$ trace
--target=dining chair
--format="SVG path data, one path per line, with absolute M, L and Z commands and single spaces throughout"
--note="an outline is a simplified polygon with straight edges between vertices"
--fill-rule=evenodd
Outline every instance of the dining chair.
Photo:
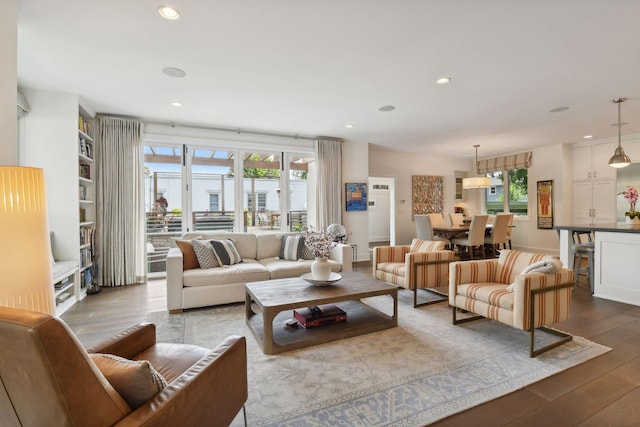
M 433 227 L 431 221 L 430 215 L 426 214 L 417 214 L 414 216 L 416 227 L 416 237 L 421 240 L 432 241 L 440 241 L 444 242 L 446 246 L 449 246 L 450 244 L 449 240 L 438 236 L 434 236 L 433 231 Z
M 500 245 L 506 244 L 507 240 L 507 231 L 513 214 L 507 213 L 499 213 L 495 215 L 490 235 L 486 236 L 484 241 L 485 245 L 490 245 L 493 256 L 497 256 Z
M 512 249 L 512 246 L 511 237 L 513 226 L 512 228 L 514 216 L 513 213 L 510 217 L 507 229 L 507 233 L 506 240 L 503 245 L 504 249 L 507 249 L 507 243 L 508 245 L 508 249 Z
M 444 217 L 442 213 L 429 213 L 428 215 L 431 221 L 431 225 L 434 227 L 445 226 L 445 224 Z
M 486 224 L 488 215 L 474 215 L 470 224 L 469 231 L 465 237 L 457 237 L 451 239 L 451 245 L 461 246 L 467 248 L 471 259 L 474 259 L 474 248 L 479 247 L 480 249 L 482 259 L 485 257 L 484 245 L 485 241 L 484 240 Z
M 462 213 L 449 213 L 450 220 L 452 226 L 462 226 L 464 223 L 464 217 Z

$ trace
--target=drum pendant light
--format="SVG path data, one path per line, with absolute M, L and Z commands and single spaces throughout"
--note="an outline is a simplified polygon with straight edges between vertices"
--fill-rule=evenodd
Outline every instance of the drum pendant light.
M 469 178 L 463 178 L 463 189 L 483 189 L 491 187 L 491 178 L 484 176 L 478 176 L 478 149 L 479 145 L 474 145 L 475 149 L 475 158 L 474 171 L 476 176 Z

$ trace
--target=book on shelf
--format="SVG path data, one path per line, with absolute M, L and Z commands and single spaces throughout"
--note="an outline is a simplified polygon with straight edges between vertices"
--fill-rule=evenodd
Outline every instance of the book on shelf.
M 86 200 L 87 196 L 87 189 L 85 186 L 81 185 L 79 187 L 79 199 L 82 200 Z
M 86 210 L 83 208 L 79 208 L 79 222 L 84 223 L 82 222 L 86 222 Z
M 81 155 L 86 156 L 87 156 L 87 145 L 85 140 L 86 139 L 82 137 L 80 138 L 79 139 L 79 151 Z
M 87 120 L 81 115 L 79 115 L 78 122 L 79 130 L 83 133 L 91 137 L 92 135 L 92 129 L 91 122 Z
M 83 178 L 90 179 L 91 179 L 91 176 L 90 165 L 84 164 L 79 164 L 79 176 Z

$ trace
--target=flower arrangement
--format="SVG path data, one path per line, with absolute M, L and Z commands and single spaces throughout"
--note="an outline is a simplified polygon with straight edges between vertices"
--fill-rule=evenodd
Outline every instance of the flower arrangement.
M 329 234 L 318 232 L 314 232 L 312 228 L 310 227 L 305 230 L 305 245 L 312 253 L 315 258 L 327 258 L 332 248 L 333 248 L 338 244 L 334 241 L 336 237 L 334 234 Z
M 635 187 L 627 186 L 627 189 L 621 193 L 630 204 L 630 210 L 624 214 L 632 219 L 636 218 L 640 218 L 640 211 L 635 211 L 635 205 L 638 199 L 639 195 L 638 191 Z

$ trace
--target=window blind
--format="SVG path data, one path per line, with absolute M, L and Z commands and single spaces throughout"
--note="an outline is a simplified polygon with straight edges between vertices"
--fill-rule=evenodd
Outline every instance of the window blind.
M 481 160 L 478 160 L 477 169 L 477 174 L 485 174 L 487 173 L 505 170 L 529 168 L 531 164 L 532 154 L 531 152 L 523 152 L 523 153 Z

